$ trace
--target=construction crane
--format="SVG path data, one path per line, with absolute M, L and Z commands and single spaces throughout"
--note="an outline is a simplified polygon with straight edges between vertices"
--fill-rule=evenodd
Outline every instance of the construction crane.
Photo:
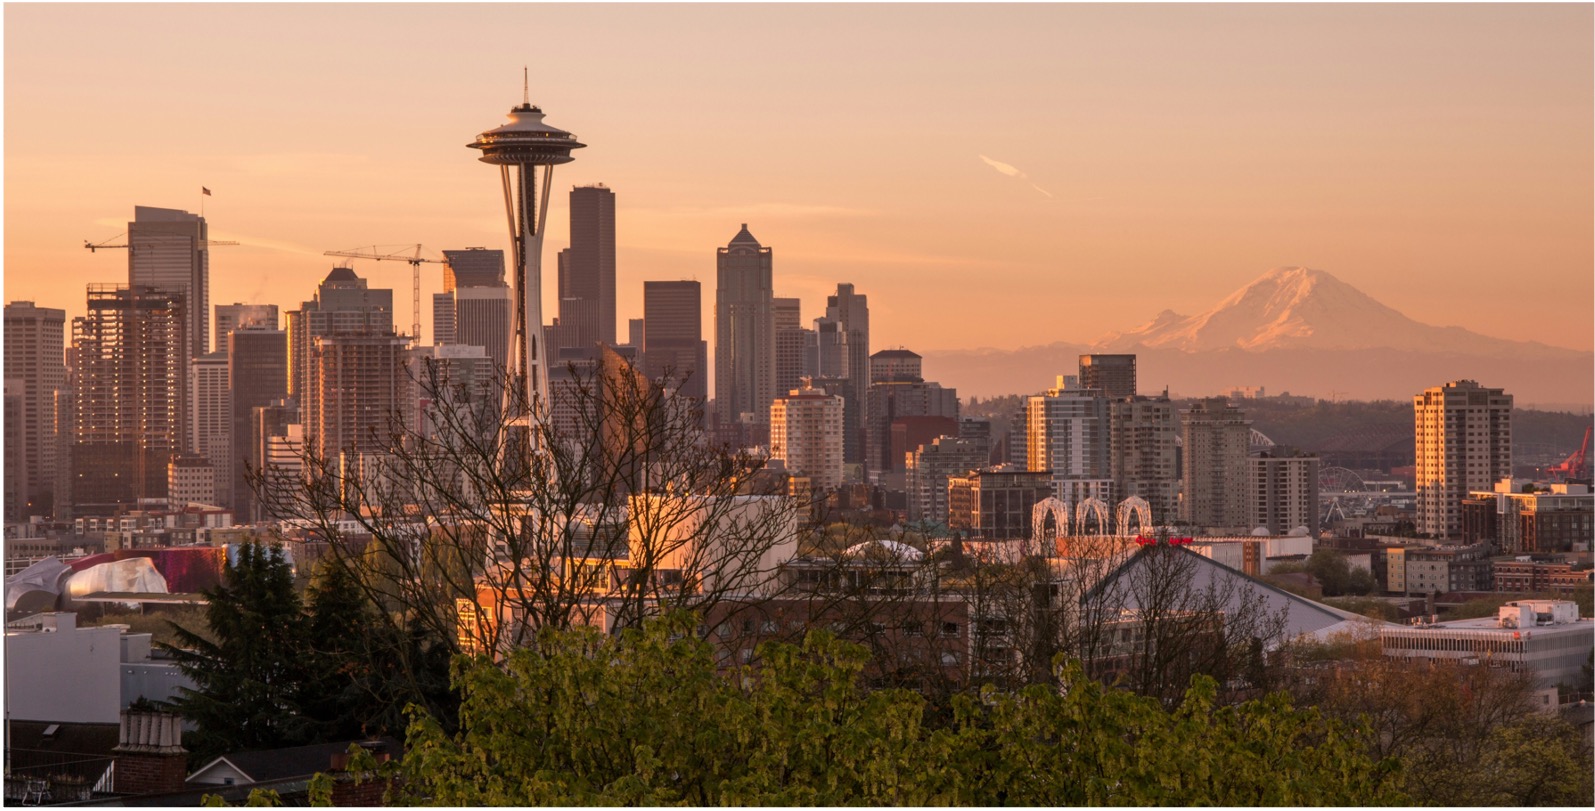
M 421 276 L 421 263 L 444 263 L 445 260 L 421 258 L 422 244 L 412 246 L 392 246 L 412 249 L 413 255 L 387 253 L 380 249 L 386 246 L 371 246 L 370 249 L 360 248 L 343 251 L 325 251 L 323 255 L 359 259 L 386 260 L 407 262 L 411 264 L 413 272 L 412 333 L 417 345 L 421 343 L 420 321 L 421 317 L 421 296 L 420 292 Z
M 92 252 L 102 249 L 130 249 L 130 243 L 122 242 L 118 244 L 113 243 L 126 237 L 126 232 L 98 243 L 93 243 L 88 240 L 84 240 L 84 247 Z M 217 240 L 203 240 L 200 244 L 201 249 L 217 246 L 236 246 L 241 244 L 235 241 Z
M 1588 454 L 1592 428 L 1587 426 L 1580 448 L 1558 465 L 1548 468 L 1545 472 L 1563 480 L 1582 479 L 1589 477 L 1589 463 Z

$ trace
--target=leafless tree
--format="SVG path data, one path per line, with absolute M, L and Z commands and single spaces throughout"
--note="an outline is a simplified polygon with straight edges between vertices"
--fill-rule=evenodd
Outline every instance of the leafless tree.
M 762 457 L 709 442 L 701 427 L 700 404 L 673 396 L 673 381 L 648 381 L 610 350 L 585 369 L 572 365 L 546 401 L 548 418 L 530 429 L 500 417 L 504 413 L 531 413 L 535 404 L 521 398 L 501 406 L 502 376 L 470 387 L 452 378 L 450 366 L 424 358 L 412 371 L 417 408 L 391 415 L 382 430 L 371 430 L 358 447 L 323 453 L 307 441 L 297 477 L 257 471 L 250 477 L 269 513 L 287 519 L 284 524 L 327 543 L 327 559 L 350 570 L 391 621 L 445 643 L 455 652 L 497 651 L 531 642 L 538 628 L 587 624 L 613 629 L 635 625 L 648 615 L 677 607 L 705 612 L 721 600 L 759 594 L 795 543 L 797 504 L 761 491 Z

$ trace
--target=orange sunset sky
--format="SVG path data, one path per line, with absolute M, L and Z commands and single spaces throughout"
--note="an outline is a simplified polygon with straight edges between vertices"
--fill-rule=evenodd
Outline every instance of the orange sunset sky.
M 292 310 L 336 262 L 321 251 L 411 242 L 438 249 L 508 244 L 497 174 L 464 146 L 521 100 L 522 65 L 530 65 L 532 101 L 590 146 L 557 171 L 545 255 L 545 313 L 555 313 L 553 255 L 567 242 L 566 192 L 573 184 L 606 183 L 617 193 L 619 335 L 640 312 L 643 280 L 693 278 L 704 282 L 706 339 L 713 339 L 714 254 L 744 223 L 775 255 L 776 294 L 802 297 L 804 320 L 823 314 L 824 295 L 846 280 L 870 297 L 873 348 L 949 349 L 1086 341 L 1143 323 L 1164 308 L 1195 314 L 1275 265 L 1320 267 L 1417 320 L 1584 350 L 1592 348 L 1592 146 L 1595 128 L 1591 5 L 816 5 L 6 5 L 4 12 L 4 297 L 83 313 L 86 283 L 126 282 L 126 253 L 83 250 L 124 230 L 136 204 L 198 210 L 202 185 L 212 239 L 244 243 L 212 250 L 212 303 L 271 302 Z M 375 286 L 395 287 L 396 324 L 410 324 L 409 266 L 355 262 Z M 430 337 L 430 293 L 441 290 L 441 265 L 424 266 L 424 333 Z

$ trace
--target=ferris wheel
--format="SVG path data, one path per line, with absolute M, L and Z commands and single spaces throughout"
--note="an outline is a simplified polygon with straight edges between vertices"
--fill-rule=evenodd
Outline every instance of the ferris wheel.
M 1322 515 L 1322 524 L 1326 525 L 1349 516 L 1364 515 L 1373 507 L 1374 495 L 1371 489 L 1356 472 L 1342 467 L 1328 467 L 1321 470 L 1319 476 L 1319 498 Z

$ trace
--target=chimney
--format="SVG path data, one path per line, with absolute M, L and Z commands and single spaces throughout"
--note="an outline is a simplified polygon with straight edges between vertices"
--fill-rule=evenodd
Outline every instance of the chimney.
M 334 782 L 330 801 L 334 807 L 383 807 L 386 796 L 394 781 L 391 776 L 385 776 L 379 771 L 366 770 L 354 771 L 349 768 L 351 759 L 348 752 L 332 755 L 330 765 Z M 387 744 L 378 740 L 360 741 L 359 746 L 371 756 L 379 767 L 392 759 Z
M 118 746 L 113 751 L 115 762 L 114 792 L 121 794 L 157 794 L 181 791 L 185 786 L 188 751 L 181 744 L 181 718 L 176 714 L 130 709 L 122 711 Z

